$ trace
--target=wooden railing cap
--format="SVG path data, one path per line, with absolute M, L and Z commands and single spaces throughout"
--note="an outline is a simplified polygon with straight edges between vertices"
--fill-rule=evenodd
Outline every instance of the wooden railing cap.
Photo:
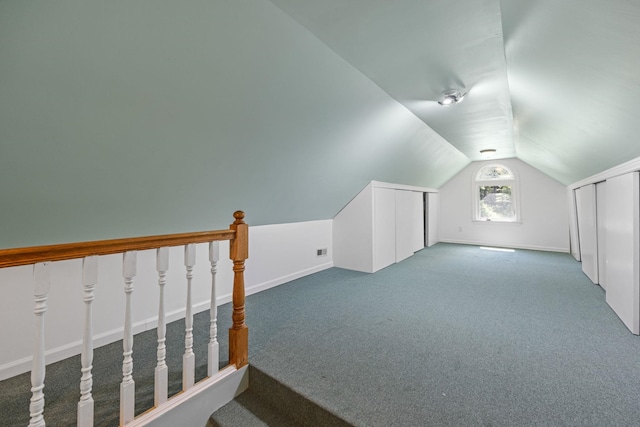
M 233 214 L 235 220 L 230 229 L 200 232 L 181 233 L 177 234 L 124 238 L 96 241 L 69 243 L 29 247 L 5 249 L 0 249 L 0 268 L 32 264 L 39 262 L 54 261 L 81 258 L 88 256 L 121 253 L 128 251 L 154 249 L 162 247 L 178 246 L 193 243 L 206 243 L 214 241 L 231 240 L 237 240 L 237 226 L 248 227 L 244 221 L 245 213 L 239 210 Z

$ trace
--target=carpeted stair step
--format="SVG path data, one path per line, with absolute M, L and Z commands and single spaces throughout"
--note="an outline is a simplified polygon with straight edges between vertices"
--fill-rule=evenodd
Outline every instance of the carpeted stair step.
M 298 425 L 291 419 L 285 416 L 275 408 L 267 404 L 257 395 L 250 390 L 247 390 L 235 399 L 217 411 L 211 416 L 209 425 L 215 427 L 234 427 L 238 426 L 249 427 L 281 426 L 284 427 L 294 427 Z
M 251 365 L 249 365 L 249 389 L 229 403 L 213 413 L 210 419 L 211 425 L 215 427 L 234 427 L 238 426 L 249 427 L 279 426 L 286 427 L 316 426 L 353 427 L 350 424 L 324 409 L 281 382 Z

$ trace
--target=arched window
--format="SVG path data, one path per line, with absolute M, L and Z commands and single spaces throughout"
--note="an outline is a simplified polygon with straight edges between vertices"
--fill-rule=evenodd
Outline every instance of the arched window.
M 474 184 L 474 192 L 475 220 L 482 221 L 491 221 L 514 222 L 519 220 L 519 215 L 517 203 L 517 180 L 515 174 L 507 167 L 501 164 L 486 164 L 479 169 L 475 177 Z

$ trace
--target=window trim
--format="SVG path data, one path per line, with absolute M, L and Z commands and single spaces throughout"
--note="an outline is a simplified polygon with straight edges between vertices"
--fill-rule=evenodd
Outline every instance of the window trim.
M 480 164 L 472 176 L 472 222 L 509 224 L 521 223 L 521 211 L 520 198 L 519 178 L 517 173 L 514 168 L 498 162 Z M 514 210 L 515 216 L 511 219 L 494 219 L 482 218 L 480 215 L 480 187 L 489 185 L 494 186 L 500 186 L 507 185 L 511 186 L 512 205 Z M 504 168 L 511 174 L 512 178 L 508 178 L 484 180 L 478 180 L 480 173 L 481 173 L 485 168 L 497 167 Z

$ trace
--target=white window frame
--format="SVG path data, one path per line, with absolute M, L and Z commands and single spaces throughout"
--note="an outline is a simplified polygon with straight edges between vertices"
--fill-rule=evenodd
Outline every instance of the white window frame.
M 519 198 L 519 180 L 517 174 L 513 168 L 501 163 L 486 163 L 479 166 L 473 175 L 472 189 L 473 209 L 473 221 L 492 223 L 520 223 L 521 213 Z M 511 186 L 511 200 L 515 215 L 511 218 L 507 219 L 490 219 L 481 217 L 480 211 L 480 187 L 485 186 L 507 186 Z M 499 167 L 508 171 L 511 176 L 510 178 L 479 179 L 480 175 L 485 169 Z

